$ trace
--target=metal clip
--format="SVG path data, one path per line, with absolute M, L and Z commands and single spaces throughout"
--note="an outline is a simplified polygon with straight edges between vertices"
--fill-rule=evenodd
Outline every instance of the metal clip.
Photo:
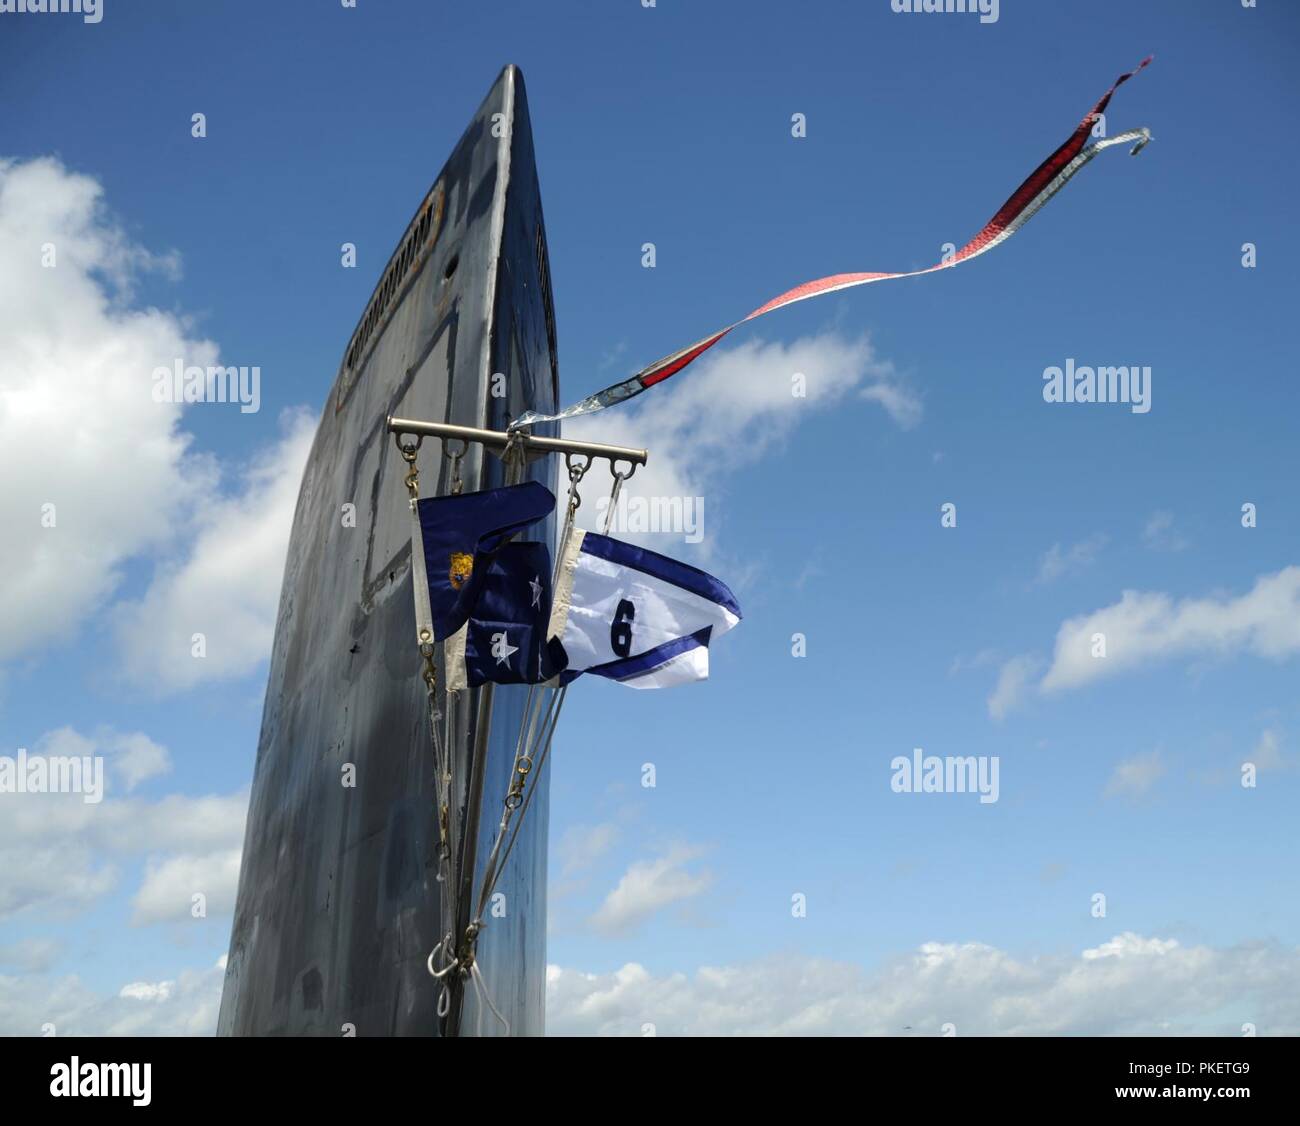
M 443 455 L 450 461 L 450 495 L 460 495 L 463 489 L 463 483 L 460 470 L 461 460 L 467 452 L 468 443 L 462 440 L 460 442 L 460 450 L 453 452 L 450 448 L 451 443 L 457 439 L 445 438 L 443 442 Z
M 412 500 L 418 499 L 418 476 L 417 455 L 422 443 L 422 437 L 417 435 L 412 443 L 408 444 L 403 442 L 402 435 L 398 434 L 396 440 L 401 455 L 408 465 L 408 471 L 405 477 L 404 482 Z
M 570 482 L 568 509 L 571 517 L 581 505 L 581 498 L 577 488 L 592 464 L 592 458 L 588 455 L 581 464 L 576 464 L 576 458 L 585 456 L 565 453 L 565 462 Z

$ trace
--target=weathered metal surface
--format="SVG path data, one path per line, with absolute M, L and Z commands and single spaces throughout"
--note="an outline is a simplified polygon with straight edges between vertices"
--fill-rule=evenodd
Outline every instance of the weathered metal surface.
M 488 95 L 406 231 L 350 341 L 320 422 L 301 486 L 282 589 L 219 1024 L 220 1034 L 363 1035 L 474 1034 L 480 1020 L 473 992 L 457 996 L 445 1023 L 435 1014 L 439 989 L 424 964 L 439 935 L 438 829 L 427 708 L 415 644 L 404 467 L 385 422 L 392 415 L 501 430 L 524 410 L 555 408 L 558 378 L 545 237 L 522 77 L 508 66 Z M 547 813 L 546 772 L 501 882 L 506 916 L 490 918 L 478 944 L 478 960 L 493 999 L 517 1035 L 543 1032 Z M 490 696 L 492 722 L 481 767 L 483 816 L 468 799 L 479 692 L 462 703 L 454 744 L 460 865 L 478 884 L 507 786 L 526 689 L 510 685 Z M 461 465 L 466 490 L 504 484 L 501 462 L 472 446 Z M 439 441 L 428 439 L 420 455 L 422 496 L 448 490 L 448 472 Z M 554 457 L 534 461 L 528 473 L 555 491 Z M 480 1023 L 486 1035 L 504 1031 L 489 1012 Z M 504 373 L 505 395 L 493 397 L 493 373 Z M 355 527 L 346 520 L 344 505 L 355 505 Z M 355 771 L 355 786 L 343 785 L 348 765 Z

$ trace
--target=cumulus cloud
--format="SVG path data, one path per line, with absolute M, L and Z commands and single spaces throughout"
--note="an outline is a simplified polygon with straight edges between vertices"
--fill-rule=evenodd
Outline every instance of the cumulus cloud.
M 650 449 L 649 463 L 637 471 L 624 490 L 630 502 L 659 497 L 704 497 L 704 532 L 706 548 L 716 542 L 718 491 L 727 477 L 787 439 L 812 414 L 840 406 L 853 391 L 883 407 L 897 425 L 907 427 L 920 420 L 921 401 L 887 361 L 880 360 L 866 336 L 850 339 L 832 330 L 785 344 L 754 339 L 709 353 L 674 380 L 671 391 L 651 392 L 621 410 L 578 418 L 564 424 L 564 437 Z M 579 510 L 579 525 L 595 529 L 600 511 L 596 500 L 611 484 L 603 468 L 589 479 L 586 492 L 593 498 Z M 792 396 L 792 377 L 801 373 L 806 381 L 806 397 Z M 671 542 L 672 537 L 655 536 L 645 541 L 651 547 Z M 618 535 L 636 539 L 638 533 L 621 530 Z
M 205 855 L 178 855 L 161 860 L 151 859 L 147 864 L 144 880 L 133 900 L 133 923 L 137 925 L 171 921 L 183 921 L 192 917 L 193 897 L 197 894 L 204 896 L 204 908 L 207 915 L 224 915 L 234 911 L 242 849 L 237 847 Z
M 169 772 L 172 764 L 168 750 L 140 732 L 121 733 L 109 728 L 99 729 L 93 738 L 82 735 L 70 727 L 64 727 L 45 734 L 32 749 L 35 754 L 46 757 L 104 757 L 109 774 L 125 792 L 132 792 L 144 781 Z
M 990 715 L 999 720 L 1032 693 L 1050 693 L 1073 689 L 1122 672 L 1180 658 L 1227 658 L 1244 654 L 1281 662 L 1300 653 L 1300 566 L 1293 565 L 1259 577 L 1249 592 L 1174 599 L 1166 593 L 1125 590 L 1117 602 L 1092 612 L 1066 620 L 1057 631 L 1053 656 L 1045 675 L 1034 684 L 1039 662 L 1033 654 L 1020 655 L 1004 663 L 988 703 Z M 1105 656 L 1095 656 L 1097 634 L 1105 637 Z
M 0 160 L 0 244 L 7 248 L 0 266 L 0 473 L 7 485 L 0 493 L 0 574 L 0 660 L 70 636 L 117 586 L 126 560 L 169 541 L 186 506 L 213 484 L 213 463 L 190 455 L 191 438 L 180 429 L 181 406 L 153 401 L 151 371 L 181 355 L 202 366 L 216 362 L 217 348 L 172 313 L 130 307 L 132 283 L 144 272 L 176 265 L 135 246 L 104 211 L 99 184 L 50 158 L 21 163 Z
M 131 681 L 162 691 L 190 688 L 201 681 L 239 676 L 251 671 L 270 654 L 288 542 L 301 479 L 315 429 L 315 418 L 301 411 L 286 417 L 282 441 L 253 461 L 236 495 L 203 505 L 194 539 L 182 559 L 162 566 L 142 599 L 117 606 L 113 618 L 123 657 L 123 672 Z M 194 656 L 194 634 L 203 634 L 203 657 Z
M 289 528 L 313 420 L 295 412 L 283 421 L 283 434 L 241 471 L 194 450 L 192 437 L 182 427 L 184 404 L 155 401 L 153 372 L 181 361 L 202 368 L 219 363 L 218 348 L 183 317 L 136 304 L 136 284 L 149 272 L 178 277 L 177 256 L 152 254 L 132 241 L 107 210 L 99 182 L 46 158 L 0 164 L 0 337 L 0 511 L 0 574 L 0 661 L 32 653 L 69 638 L 114 599 L 128 561 L 153 559 L 158 570 L 142 599 L 111 611 L 126 677 L 164 692 L 187 688 L 202 680 L 243 675 L 268 655 Z M 208 636 L 206 659 L 191 657 L 194 632 Z M 218 405 L 190 409 L 239 409 Z
M 75 976 L 54 978 L 44 976 L 0 977 L 0 1036 L 42 1035 L 46 1025 L 53 1025 L 57 1036 L 209 1036 L 215 1033 L 225 966 L 225 957 L 207 969 L 183 971 L 174 980 L 126 982 L 117 993 L 106 996 L 91 989 Z
M 1291 566 L 1259 578 L 1250 592 L 1237 596 L 1172 599 L 1168 594 L 1124 591 L 1118 603 L 1067 621 L 1058 630 L 1052 664 L 1040 686 L 1045 691 L 1073 688 L 1129 669 L 1179 657 L 1200 656 L 1228 656 L 1245 653 L 1278 661 L 1300 653 L 1300 566 Z M 1106 636 L 1106 657 L 1092 657 L 1093 634 Z
M 687 871 L 686 865 L 700 856 L 700 850 L 678 845 L 660 858 L 632 863 L 592 917 L 590 922 L 597 930 L 610 935 L 624 934 L 634 930 L 661 909 L 703 893 L 713 884 L 711 873 Z
M 591 973 L 552 965 L 546 969 L 547 1034 L 573 1036 L 625 1036 L 860 1035 L 938 1036 L 951 1023 L 957 1035 L 1130 1036 L 1240 1035 L 1243 1023 L 1254 1024 L 1261 1036 L 1300 1036 L 1300 949 L 1269 941 L 1210 948 L 1125 932 L 1075 955 L 1015 956 L 981 943 L 929 943 L 868 973 L 858 965 L 815 958 L 782 958 L 658 975 L 633 962 L 611 973 Z M 37 1035 L 51 1022 L 60 1036 L 212 1035 L 216 1026 L 226 958 L 212 966 L 163 980 L 127 982 L 109 995 L 95 992 L 74 976 L 0 977 L 0 1035 Z
M 644 1035 L 649 1024 L 657 1035 L 940 1035 L 945 1024 L 955 1025 L 957 1035 L 1240 1035 L 1242 1023 L 1254 1023 L 1262 1036 L 1300 1034 L 1300 950 L 1270 942 L 1215 949 L 1125 933 L 1080 954 L 1023 958 L 980 943 L 929 943 L 869 974 L 853 964 L 792 957 L 659 976 L 634 963 L 601 975 L 550 965 L 547 980 L 547 1032 L 553 1035 Z
M 113 767 L 122 781 L 124 790 L 129 793 L 145 780 L 170 772 L 171 762 L 169 751 L 142 733 L 137 732 L 113 737 L 110 745 Z
M 161 906 L 173 878 L 181 871 L 202 882 L 186 890 L 183 903 L 188 918 L 190 895 L 199 890 L 209 895 L 210 914 L 228 910 L 233 899 L 229 871 L 232 851 L 237 856 L 242 844 L 248 793 L 194 797 L 170 795 L 154 801 L 117 794 L 118 773 L 110 772 L 106 795 L 98 804 L 87 804 L 80 794 L 0 793 L 0 919 L 25 911 L 65 914 L 82 910 L 118 886 L 121 864 L 143 858 L 154 858 L 136 907 L 138 923 L 167 917 Z M 37 741 L 36 750 L 88 748 L 92 753 L 98 744 L 66 727 Z M 135 739 L 155 744 L 138 734 Z
M 994 720 L 1001 720 L 1020 703 L 1024 696 L 1032 687 L 1032 680 L 1039 667 L 1039 661 L 1031 656 L 1017 656 L 1005 662 L 1001 667 L 996 685 L 987 702 L 989 714 Z

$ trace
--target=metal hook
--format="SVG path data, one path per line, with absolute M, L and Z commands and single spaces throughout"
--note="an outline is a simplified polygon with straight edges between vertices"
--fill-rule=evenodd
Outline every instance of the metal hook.
M 581 498 L 578 487 L 590 468 L 593 460 L 591 456 L 571 453 L 564 454 L 570 483 L 568 505 L 569 517 L 570 521 L 574 514 L 581 505 Z M 585 457 L 585 461 L 580 464 L 575 463 L 578 457 Z
M 404 482 L 413 503 L 418 497 L 418 474 L 417 455 L 422 443 L 422 436 L 414 435 L 414 441 L 408 444 L 403 442 L 401 433 L 396 433 L 395 440 L 399 450 L 408 467 Z
M 450 490 L 452 495 L 460 495 L 463 489 L 463 483 L 460 471 L 461 460 L 466 454 L 468 450 L 468 442 L 460 439 L 443 438 L 443 456 L 450 462 L 451 472 Z M 450 445 L 455 441 L 459 441 L 460 449 L 453 452 Z

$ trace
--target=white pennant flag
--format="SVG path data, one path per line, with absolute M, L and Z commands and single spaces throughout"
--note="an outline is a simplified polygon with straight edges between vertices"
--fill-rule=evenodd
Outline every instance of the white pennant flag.
M 549 636 L 560 639 L 569 662 L 560 679 L 565 684 L 583 672 L 603 676 L 637 688 L 659 688 L 708 678 L 708 642 L 740 622 L 740 609 L 731 591 L 720 581 L 695 567 L 606 536 L 574 530 L 560 564 L 553 602 Z

